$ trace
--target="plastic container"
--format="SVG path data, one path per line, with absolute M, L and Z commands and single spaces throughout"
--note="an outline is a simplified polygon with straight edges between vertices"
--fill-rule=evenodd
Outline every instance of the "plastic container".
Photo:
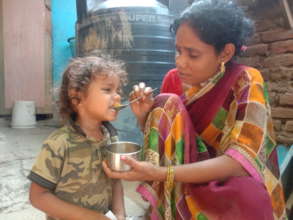
M 36 124 L 35 106 L 35 102 L 33 101 L 15 101 L 12 112 L 12 116 L 11 127 L 14 128 L 34 128 Z

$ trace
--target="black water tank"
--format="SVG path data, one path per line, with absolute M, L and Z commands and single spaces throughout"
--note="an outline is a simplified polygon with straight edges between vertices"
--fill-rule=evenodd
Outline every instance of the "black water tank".
M 108 53 L 121 60 L 125 61 L 129 75 L 129 83 L 128 92 L 133 84 L 143 81 L 154 87 L 159 87 L 164 74 L 170 69 L 174 67 L 174 58 L 175 54 L 174 45 L 174 36 L 171 35 L 169 28 L 173 18 L 169 13 L 168 8 L 164 5 L 155 0 L 140 1 L 140 0 L 109 0 L 95 5 L 91 4 L 91 8 L 88 8 L 85 16 L 78 20 L 76 28 L 77 34 L 77 56 L 83 56 L 98 52 Z

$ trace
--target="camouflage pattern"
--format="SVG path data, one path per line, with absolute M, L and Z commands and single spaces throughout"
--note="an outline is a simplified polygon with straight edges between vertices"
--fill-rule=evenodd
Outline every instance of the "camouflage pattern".
M 108 130 L 103 126 L 105 137 L 102 141 L 98 142 L 85 136 L 79 127 L 71 124 L 61 128 L 52 133 L 43 144 L 42 149 L 28 177 L 31 180 L 42 186 L 50 189 L 58 198 L 85 208 L 95 210 L 102 213 L 106 213 L 109 209 L 112 202 L 112 194 L 111 179 L 108 178 L 103 171 L 101 163 L 104 158 L 102 147 L 114 141 L 118 141 L 117 136 L 111 136 Z M 46 219 L 54 219 L 49 217 Z

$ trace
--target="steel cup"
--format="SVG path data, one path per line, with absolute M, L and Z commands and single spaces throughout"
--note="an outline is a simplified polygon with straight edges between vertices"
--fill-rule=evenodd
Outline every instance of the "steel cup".
M 141 159 L 141 151 L 142 149 L 140 145 L 136 143 L 130 142 L 115 142 L 110 144 L 105 147 L 106 160 L 110 168 L 115 171 L 128 171 L 132 168 L 121 160 L 121 156 L 123 156 L 130 157 L 134 159 L 139 160 Z

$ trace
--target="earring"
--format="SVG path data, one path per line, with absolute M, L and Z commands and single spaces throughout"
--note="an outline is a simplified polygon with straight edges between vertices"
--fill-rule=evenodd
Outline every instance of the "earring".
M 225 67 L 225 62 L 221 62 L 220 72 L 223 73 L 225 73 L 226 68 Z

